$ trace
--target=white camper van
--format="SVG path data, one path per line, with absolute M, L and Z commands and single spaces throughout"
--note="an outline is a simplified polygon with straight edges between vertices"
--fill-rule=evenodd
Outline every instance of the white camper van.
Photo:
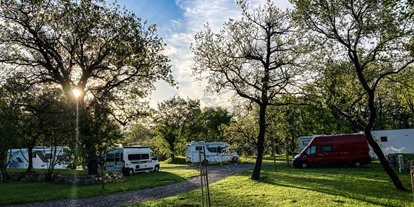
M 200 162 L 199 157 L 199 151 L 202 150 L 202 147 L 205 147 L 206 155 L 206 160 L 209 162 L 237 162 L 241 161 L 239 156 L 236 152 L 232 152 L 229 150 L 230 145 L 228 143 L 224 142 L 196 142 L 192 141 L 191 143 L 187 144 L 186 149 L 186 161 L 189 162 L 195 163 Z M 203 154 L 202 159 L 205 158 Z
M 371 131 L 373 137 L 378 143 L 384 154 L 385 155 L 397 153 L 414 153 L 414 129 L 397 129 L 393 130 L 375 130 Z
M 298 139 L 299 148 L 299 152 L 303 152 L 302 151 L 310 142 L 313 138 L 313 136 L 300 136 Z
M 42 146 L 37 146 L 32 149 L 32 160 L 33 168 L 48 169 L 50 165 L 54 164 L 54 169 L 66 169 L 70 163 L 69 159 L 66 155 L 65 151 L 69 150 L 69 147 L 65 146 L 50 147 Z M 20 168 L 24 169 L 28 167 L 29 164 L 28 159 L 29 158 L 28 153 L 28 148 L 23 148 L 19 149 L 10 149 L 7 156 L 11 155 L 10 161 L 9 168 Z
M 106 157 L 105 164 L 107 170 L 118 170 L 122 171 L 126 175 L 131 175 L 135 173 L 142 172 L 155 172 L 159 171 L 160 167 L 159 162 L 157 158 L 153 152 L 149 147 L 119 147 L 117 148 L 111 149 L 106 153 Z

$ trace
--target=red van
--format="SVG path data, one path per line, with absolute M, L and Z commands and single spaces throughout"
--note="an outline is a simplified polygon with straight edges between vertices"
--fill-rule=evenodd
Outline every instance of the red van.
M 343 135 L 328 135 L 316 136 L 312 139 L 308 145 L 300 154 L 296 155 L 293 161 L 293 167 L 299 167 L 304 168 L 311 167 L 333 165 L 352 165 L 360 168 L 363 164 L 367 164 L 371 163 L 370 153 L 369 155 L 370 150 L 364 134 L 345 134 Z

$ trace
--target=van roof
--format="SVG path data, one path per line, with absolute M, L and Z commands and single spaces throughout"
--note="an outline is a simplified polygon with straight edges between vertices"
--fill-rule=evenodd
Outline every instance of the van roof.
M 122 148 L 150 148 L 147 146 L 125 146 Z

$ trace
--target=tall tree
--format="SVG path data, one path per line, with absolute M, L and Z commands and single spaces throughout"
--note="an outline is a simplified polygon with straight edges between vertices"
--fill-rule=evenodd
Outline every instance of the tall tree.
M 304 27 L 310 31 L 310 35 L 315 41 L 325 41 L 325 49 L 335 56 L 335 60 L 346 60 L 350 62 L 362 87 L 367 94 L 367 100 L 369 111 L 369 118 L 364 130 L 368 142 L 378 157 L 385 171 L 389 176 L 397 189 L 401 190 L 405 189 L 401 182 L 396 174 L 388 164 L 380 148 L 373 138 L 371 132 L 376 120 L 377 110 L 375 106 L 376 94 L 376 90 L 382 81 L 389 75 L 398 73 L 408 68 L 414 61 L 411 54 L 413 50 L 412 42 L 413 28 L 413 21 L 393 7 L 383 1 L 371 0 L 350 1 L 336 0 L 317 1 L 309 0 L 292 0 L 296 10 L 296 16 L 299 23 Z
M 225 126 L 229 125 L 231 121 L 233 116 L 230 112 L 223 108 L 219 107 L 209 107 L 203 109 L 202 112 L 198 118 L 198 121 L 194 123 L 192 127 L 198 129 L 190 130 L 190 133 L 199 132 L 200 136 L 198 140 L 207 141 L 224 141 L 224 134 L 223 136 Z M 187 140 L 190 141 L 197 141 L 195 140 Z
M 266 5 L 250 10 L 246 1 L 237 1 L 242 10 L 242 18 L 238 21 L 231 19 L 225 23 L 220 33 L 214 33 L 207 23 L 204 31 L 195 34 L 195 44 L 191 48 L 195 56 L 195 64 L 193 68 L 193 73 L 208 80 L 210 86 L 208 91 L 213 92 L 233 91 L 239 96 L 259 105 L 259 133 L 257 141 L 257 158 L 251 178 L 255 180 L 260 179 L 260 173 L 262 165 L 266 126 L 266 110 L 269 105 L 282 105 L 287 104 L 278 102 L 275 98 L 281 94 L 286 94 L 292 87 L 297 72 L 294 66 L 299 50 L 297 40 L 294 36 L 294 25 L 292 24 L 289 11 L 282 12 L 269 0 Z M 209 75 L 201 75 L 205 72 Z
M 21 137 L 19 127 L 19 117 L 21 114 L 20 106 L 18 105 L 21 97 L 12 91 L 18 91 L 19 89 L 14 88 L 14 90 L 10 91 L 10 86 L 7 82 L 0 87 L 0 169 L 2 176 L 2 181 L 5 182 L 7 181 L 7 168 L 11 161 L 12 154 L 11 153 L 11 149 L 16 146 L 18 146 L 19 138 Z
M 164 139 L 168 144 L 168 150 L 170 154 L 170 158 L 174 160 L 176 154 L 180 154 L 180 151 L 184 152 L 185 143 L 187 139 L 186 135 L 190 136 L 191 134 L 186 132 L 190 129 L 188 126 L 193 125 L 192 122 L 196 121 L 196 117 L 201 113 L 199 100 L 186 100 L 179 97 L 172 97 L 172 98 L 163 102 L 158 104 L 158 109 L 154 116 L 154 121 L 155 125 L 153 129 L 154 133 L 160 138 Z
M 53 0 L 31 1 L 5 0 L 0 5 L 0 61 L 7 66 L 15 66 L 8 72 L 20 71 L 26 74 L 26 78 L 32 83 L 50 83 L 61 87 L 74 105 L 78 100 L 80 117 L 87 117 L 94 104 L 102 102 L 108 103 L 109 114 L 120 123 L 124 124 L 142 112 L 144 103 L 140 102 L 140 98 L 146 97 L 154 87 L 153 82 L 162 79 L 173 84 L 168 58 L 162 52 L 164 45 L 161 38 L 157 36 L 155 25 L 146 25 L 134 14 L 114 4 L 107 6 L 104 0 L 73 1 L 69 0 Z M 88 174 L 97 174 L 95 153 L 90 124 L 80 123 L 80 129 L 82 145 L 89 150 Z M 83 93 L 76 99 L 72 91 L 75 87 Z M 9 73 L 1 73 L 5 76 Z
M 151 129 L 148 127 L 142 124 L 138 123 L 139 124 L 132 125 L 130 129 L 130 131 L 127 136 L 123 142 L 124 145 L 139 145 L 148 146 L 151 140 L 155 135 L 151 133 Z

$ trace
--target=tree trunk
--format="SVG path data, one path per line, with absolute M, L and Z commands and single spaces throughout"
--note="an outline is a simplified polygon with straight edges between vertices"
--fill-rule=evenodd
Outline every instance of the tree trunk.
M 393 182 L 395 186 L 398 190 L 405 191 L 406 191 L 398 176 L 395 172 L 389 165 L 382 151 L 377 143 L 373 138 L 371 133 L 371 129 L 372 129 L 375 122 L 376 116 L 376 109 L 374 103 L 374 91 L 370 91 L 369 93 L 368 91 L 369 106 L 370 114 L 369 121 L 365 129 L 365 135 L 368 142 L 376 154 L 383 168 Z
M 97 168 L 98 163 L 96 159 L 96 158 L 94 159 L 90 159 L 87 166 L 88 166 L 88 175 L 98 175 L 98 166 Z
M 259 132 L 257 144 L 257 157 L 256 161 L 251 178 L 253 180 L 258 180 L 260 179 L 260 175 L 263 157 L 264 146 L 264 142 L 266 126 L 265 117 L 266 109 L 267 105 L 266 104 L 262 104 L 260 105 L 259 120 Z
M 33 170 L 33 156 L 32 151 L 33 153 L 33 147 L 29 147 L 28 150 L 28 161 L 27 159 L 28 163 L 28 167 L 26 171 L 27 172 L 32 172 Z
M 2 177 L 2 182 L 5 183 L 7 182 L 7 173 L 5 167 L 3 170 L 3 165 L 1 169 Z

